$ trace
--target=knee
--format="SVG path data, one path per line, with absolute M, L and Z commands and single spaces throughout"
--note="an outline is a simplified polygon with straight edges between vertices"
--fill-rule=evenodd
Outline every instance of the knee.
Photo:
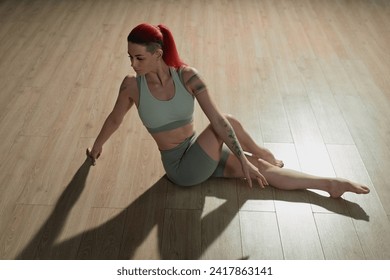
M 236 121 L 235 117 L 231 114 L 227 113 L 225 113 L 223 114 L 226 119 L 230 121 Z
M 233 116 L 234 115 L 228 114 L 224 114 L 225 117 L 229 122 L 232 126 L 241 126 L 241 124 L 238 120 L 238 119 Z

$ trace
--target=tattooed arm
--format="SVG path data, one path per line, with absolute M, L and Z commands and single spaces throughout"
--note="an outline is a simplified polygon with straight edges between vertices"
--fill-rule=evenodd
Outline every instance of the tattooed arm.
M 263 176 L 254 165 L 250 163 L 246 157 L 232 126 L 225 116 L 220 112 L 208 93 L 206 85 L 198 75 L 196 71 L 190 68 L 186 68 L 188 78 L 186 81 L 185 85 L 189 91 L 193 93 L 202 109 L 208 118 L 214 130 L 217 134 L 230 149 L 236 157 L 240 160 L 242 168 L 249 185 L 252 186 L 251 178 L 256 178 L 260 185 L 263 186 L 267 183 Z
M 184 71 L 188 73 L 184 73 L 189 77 L 185 82 L 185 85 L 188 91 L 192 93 L 197 99 L 202 109 L 206 115 L 209 119 L 213 127 L 226 144 L 237 157 L 240 158 L 243 156 L 243 151 L 233 128 L 229 122 L 223 114 L 221 114 L 212 100 L 208 92 L 206 85 L 195 70 L 191 68 L 186 68 Z

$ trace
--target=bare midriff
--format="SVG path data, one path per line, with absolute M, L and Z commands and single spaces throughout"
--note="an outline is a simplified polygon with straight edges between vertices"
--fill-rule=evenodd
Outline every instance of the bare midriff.
M 181 127 L 167 131 L 159 132 L 151 134 L 154 139 L 156 142 L 158 147 L 161 151 L 173 149 L 174 148 L 183 142 L 188 138 L 192 136 L 195 132 L 193 122 L 191 122 Z

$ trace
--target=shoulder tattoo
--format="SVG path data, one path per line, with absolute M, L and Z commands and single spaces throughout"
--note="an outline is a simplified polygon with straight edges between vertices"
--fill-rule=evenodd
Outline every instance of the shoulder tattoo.
M 127 86 L 126 84 L 122 83 L 120 87 L 120 88 L 119 92 L 123 92 L 122 91 L 126 90 Z

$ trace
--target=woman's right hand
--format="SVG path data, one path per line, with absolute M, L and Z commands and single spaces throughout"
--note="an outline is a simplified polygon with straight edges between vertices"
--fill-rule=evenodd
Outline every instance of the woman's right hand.
M 91 163 L 94 167 L 96 165 L 96 161 L 100 156 L 102 152 L 102 147 L 97 147 L 93 146 L 92 150 L 89 148 L 88 147 L 86 153 L 88 157 L 89 158 L 91 159 Z
M 246 179 L 248 183 L 250 188 L 252 188 L 252 178 L 256 180 L 261 188 L 266 188 L 264 187 L 269 185 L 269 184 L 263 174 L 261 174 L 257 167 L 250 162 L 246 157 L 243 157 L 241 161 L 242 168 L 245 178 Z

